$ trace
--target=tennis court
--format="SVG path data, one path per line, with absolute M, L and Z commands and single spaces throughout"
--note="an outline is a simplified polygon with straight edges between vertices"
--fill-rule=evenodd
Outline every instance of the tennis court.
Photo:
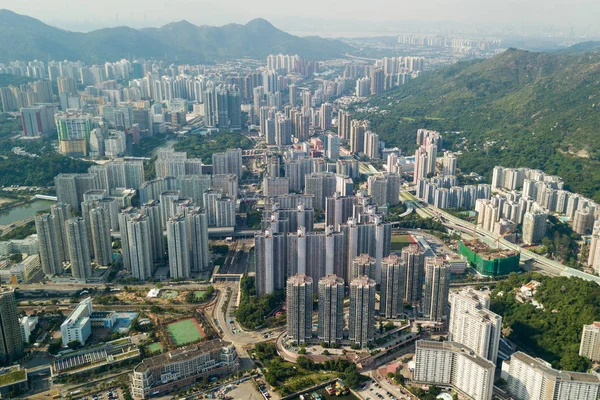
M 195 318 L 188 318 L 165 325 L 171 339 L 176 346 L 181 346 L 201 340 L 206 336 L 203 330 Z

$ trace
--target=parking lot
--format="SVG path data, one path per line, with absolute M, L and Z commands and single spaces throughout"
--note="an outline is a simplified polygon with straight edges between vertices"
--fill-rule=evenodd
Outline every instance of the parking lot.
M 120 389 L 113 388 L 106 391 L 104 391 L 91 395 L 83 397 L 79 397 L 78 399 L 83 400 L 118 400 L 123 399 L 123 396 Z
M 364 387 L 356 391 L 360 395 L 362 399 L 369 400 L 408 400 L 408 397 L 399 393 L 397 389 L 390 392 L 388 389 L 383 388 L 380 384 L 372 380 L 367 381 Z

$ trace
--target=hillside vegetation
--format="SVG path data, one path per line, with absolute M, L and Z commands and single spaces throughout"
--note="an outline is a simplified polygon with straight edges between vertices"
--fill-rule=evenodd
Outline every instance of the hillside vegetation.
M 539 357 L 550 363 L 556 368 L 571 371 L 585 372 L 592 364 L 588 360 L 578 355 L 581 334 L 584 324 L 590 324 L 600 318 L 600 286 L 596 283 L 575 278 L 559 277 L 551 277 L 529 273 L 518 275 L 513 273 L 505 280 L 497 283 L 492 295 L 491 310 L 503 317 L 503 333 L 523 351 L 534 357 Z M 534 297 L 545 309 L 538 309 L 530 303 L 522 303 L 516 300 L 515 290 L 532 279 L 541 282 Z
M 587 195 L 600 202 L 600 72 L 600 54 L 593 53 L 547 54 L 511 49 L 491 59 L 459 63 L 424 75 L 395 90 L 373 99 L 357 107 L 378 107 L 376 112 L 363 112 L 356 115 L 371 120 L 373 129 L 389 144 L 398 145 L 411 153 L 415 147 L 415 132 L 419 127 L 444 131 L 445 146 L 465 153 L 459 158 L 459 168 L 488 175 L 494 166 L 539 168 L 564 178 L 568 189 Z

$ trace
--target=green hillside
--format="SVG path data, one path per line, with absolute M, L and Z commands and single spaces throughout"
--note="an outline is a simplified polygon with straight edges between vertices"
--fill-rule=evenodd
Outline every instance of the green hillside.
M 465 153 L 459 158 L 459 168 L 488 175 L 494 165 L 538 168 L 563 177 L 569 189 L 600 200 L 600 55 L 596 53 L 560 54 L 536 53 L 511 49 L 491 59 L 460 63 L 424 75 L 395 90 L 370 100 L 366 106 L 378 106 L 378 112 L 358 113 L 357 117 L 371 120 L 373 128 L 387 143 L 401 146 L 404 150 L 412 152 L 415 147 L 415 132 L 419 127 L 444 131 L 445 146 Z

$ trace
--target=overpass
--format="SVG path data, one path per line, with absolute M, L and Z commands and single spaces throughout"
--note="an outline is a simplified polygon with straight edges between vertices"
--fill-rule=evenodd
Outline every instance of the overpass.
M 56 196 L 52 196 L 46 195 L 37 194 L 33 197 L 36 199 L 47 200 L 54 201 L 58 201 L 57 197 Z

